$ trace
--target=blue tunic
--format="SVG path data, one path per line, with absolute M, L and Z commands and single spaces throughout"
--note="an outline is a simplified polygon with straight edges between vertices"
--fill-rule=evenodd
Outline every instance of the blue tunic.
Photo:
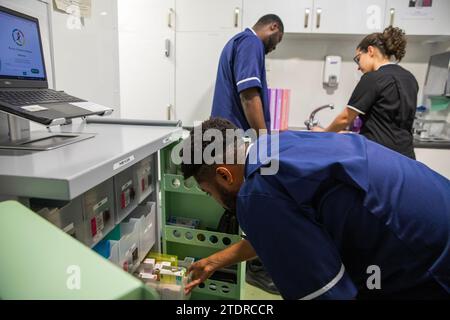
M 280 134 L 279 148 L 272 149 L 268 156 L 256 158 L 257 143 L 251 149 L 245 169 L 245 181 L 238 195 L 237 204 L 237 213 L 240 225 L 283 296 L 288 299 L 346 299 L 373 294 L 395 297 L 399 294 L 420 287 L 437 287 L 440 292 L 450 294 L 450 181 L 422 164 L 375 143 L 359 135 L 349 134 L 287 132 Z M 373 266 L 378 267 L 381 275 L 381 290 L 369 290 L 367 283 L 370 276 L 374 274 Z M 275 175 L 261 175 L 261 169 L 271 161 L 279 161 L 279 172 Z M 279 152 L 278 160 L 274 155 Z
M 265 66 L 265 51 L 263 42 L 252 30 L 247 28 L 246 30 L 236 35 L 227 43 L 222 52 L 219 63 L 216 82 L 211 116 L 225 118 L 241 129 L 247 130 L 251 128 L 244 113 L 240 98 L 240 93 L 245 90 L 251 88 L 259 88 L 262 102 L 265 121 L 267 129 L 270 130 L 270 115 Z

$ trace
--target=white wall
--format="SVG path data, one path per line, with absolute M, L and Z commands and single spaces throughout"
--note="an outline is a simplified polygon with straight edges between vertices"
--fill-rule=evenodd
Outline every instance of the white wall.
M 118 45 L 117 18 L 117 0 L 93 0 L 92 5 L 92 17 L 84 19 L 83 23 L 79 28 L 71 28 L 74 24 L 70 22 L 71 17 L 65 13 L 53 10 L 52 16 L 56 89 L 65 91 L 78 97 L 111 107 L 115 109 L 113 116 L 118 117 L 120 113 Z
M 321 36 L 314 38 L 310 36 L 286 35 L 282 43 L 278 46 L 276 51 L 267 57 L 267 71 L 269 87 L 291 88 L 292 92 L 289 125 L 293 127 L 304 127 L 304 122 L 315 107 L 334 102 L 337 108 L 333 111 L 326 109 L 317 115 L 322 125 L 328 125 L 334 118 L 346 105 L 361 75 L 352 59 L 355 54 L 355 48 L 361 39 L 357 37 L 341 36 L 333 37 Z M 420 43 L 416 40 L 408 41 L 407 53 L 401 65 L 412 72 L 416 77 L 420 87 L 418 104 L 421 102 L 422 90 L 426 75 L 429 58 L 434 51 L 444 50 L 450 43 L 442 44 L 423 44 L 423 37 Z M 340 55 L 343 59 L 341 78 L 341 82 L 336 90 L 330 90 L 323 87 L 322 80 L 324 61 L 325 55 Z

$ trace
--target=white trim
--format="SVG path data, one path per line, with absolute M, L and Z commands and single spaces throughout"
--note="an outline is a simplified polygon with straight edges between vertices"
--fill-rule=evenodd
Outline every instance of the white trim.
M 250 143 L 248 147 L 247 146 L 246 155 L 246 161 L 248 158 L 250 153 L 250 149 L 254 146 L 254 143 Z M 244 182 L 246 181 L 245 176 L 244 174 Z
M 250 150 L 254 145 L 254 143 L 250 143 L 248 147 L 247 146 L 246 155 L 246 160 L 249 156 Z
M 341 268 L 338 274 L 326 285 L 320 289 L 298 300 L 311 300 L 316 298 L 330 290 L 333 287 L 341 280 L 345 273 L 345 266 L 342 264 Z
M 248 29 L 256 36 L 257 36 L 256 32 L 252 29 L 254 28 L 249 27 L 246 29 Z
M 347 107 L 359 113 L 360 114 L 364 115 L 366 114 L 355 107 L 348 105 L 347 106 Z
M 251 78 L 247 78 L 242 80 L 238 82 L 237 82 L 236 86 L 238 86 L 243 83 L 254 80 L 256 80 L 260 83 L 261 83 L 260 79 L 256 77 L 249 77 Z

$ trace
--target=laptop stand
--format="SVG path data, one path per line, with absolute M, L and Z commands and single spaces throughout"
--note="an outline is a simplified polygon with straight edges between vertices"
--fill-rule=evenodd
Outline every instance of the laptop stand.
M 88 139 L 95 137 L 95 134 L 75 133 L 55 133 L 43 131 L 38 131 L 34 132 L 30 131 L 30 121 L 13 115 L 2 112 L 0 112 L 0 124 L 3 127 L 0 132 L 0 149 L 17 150 L 42 151 L 46 151 L 55 149 Z M 59 125 L 66 123 L 66 119 L 58 119 L 52 122 L 52 126 Z

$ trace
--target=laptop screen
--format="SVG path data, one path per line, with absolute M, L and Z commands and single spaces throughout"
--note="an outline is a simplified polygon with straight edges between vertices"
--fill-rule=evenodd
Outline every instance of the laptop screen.
M 45 65 L 44 63 L 38 23 L 37 19 L 21 17 L 23 15 L 15 15 L 0 7 L 0 78 L 23 80 L 46 80 Z

